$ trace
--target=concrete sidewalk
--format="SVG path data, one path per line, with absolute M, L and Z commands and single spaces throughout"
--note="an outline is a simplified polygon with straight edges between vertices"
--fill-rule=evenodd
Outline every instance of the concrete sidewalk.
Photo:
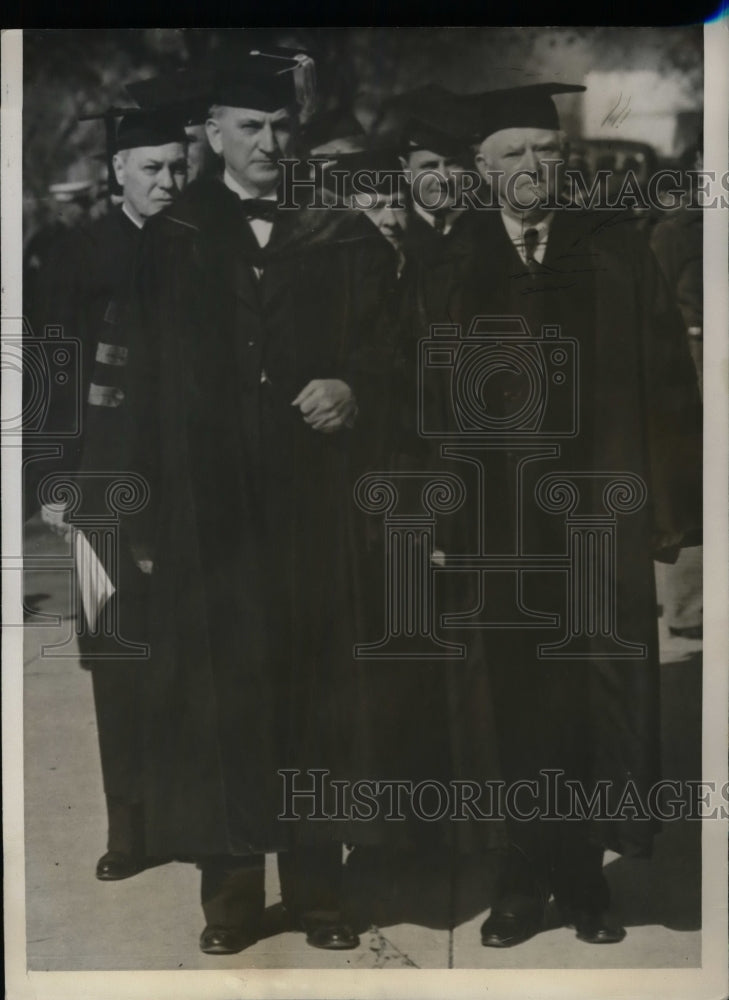
M 105 816 L 90 677 L 79 665 L 71 644 L 64 659 L 42 654 L 42 647 L 73 633 L 71 620 L 45 625 L 32 613 L 26 630 L 25 683 L 26 878 L 28 966 L 31 970 L 128 970 L 286 968 L 690 968 L 700 965 L 700 827 L 695 821 L 666 823 L 650 862 L 608 856 L 606 872 L 618 905 L 615 910 L 629 929 L 622 944 L 597 948 L 583 943 L 548 914 L 547 929 L 514 950 L 483 949 L 477 931 L 488 910 L 493 885 L 494 857 L 386 858 L 373 854 L 356 866 L 352 858 L 346 874 L 347 896 L 361 935 L 361 946 L 353 952 L 323 952 L 307 947 L 302 935 L 283 931 L 274 857 L 267 860 L 268 936 L 243 953 L 227 957 L 204 956 L 197 947 L 203 923 L 199 901 L 199 873 L 193 864 L 168 863 L 119 883 L 101 883 L 94 878 L 95 861 L 105 849 Z M 663 638 L 662 659 L 664 774 L 676 779 L 700 777 L 701 666 L 700 643 Z M 50 564 L 25 571 L 26 604 L 43 614 L 69 615 L 69 575 L 54 571 Z M 64 544 L 35 523 L 29 524 L 27 555 L 64 556 Z

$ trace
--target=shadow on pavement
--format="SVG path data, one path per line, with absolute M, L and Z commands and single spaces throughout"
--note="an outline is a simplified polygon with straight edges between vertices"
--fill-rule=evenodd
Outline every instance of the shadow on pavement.
M 458 927 L 485 912 L 491 904 L 497 861 L 496 851 L 459 856 L 444 848 L 418 852 L 355 847 L 348 859 L 345 874 L 345 889 L 349 909 L 359 931 L 371 925 L 386 927 L 405 923 L 443 930 Z M 679 931 L 695 931 L 701 928 L 701 824 L 694 819 L 665 820 L 651 859 L 620 857 L 605 866 L 616 913 L 627 926 L 656 925 Z M 701 779 L 701 729 L 702 663 L 700 649 L 683 660 L 661 666 L 662 730 L 662 776 L 679 783 Z M 550 905 L 546 917 L 546 928 L 560 926 L 555 909 Z

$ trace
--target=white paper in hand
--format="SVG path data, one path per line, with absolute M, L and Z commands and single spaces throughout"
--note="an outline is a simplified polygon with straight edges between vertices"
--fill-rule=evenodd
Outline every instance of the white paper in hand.
M 100 613 L 106 603 L 115 592 L 115 588 L 107 574 L 104 567 L 84 534 L 81 530 L 76 530 L 74 542 L 76 571 L 79 589 L 85 616 L 89 628 L 94 629 Z

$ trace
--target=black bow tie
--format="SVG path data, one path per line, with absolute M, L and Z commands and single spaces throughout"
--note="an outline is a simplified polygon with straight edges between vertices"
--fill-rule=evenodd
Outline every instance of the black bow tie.
M 246 219 L 258 219 L 273 222 L 275 220 L 278 206 L 276 200 L 271 200 L 256 198 L 249 198 L 247 199 L 240 199 L 241 208 Z

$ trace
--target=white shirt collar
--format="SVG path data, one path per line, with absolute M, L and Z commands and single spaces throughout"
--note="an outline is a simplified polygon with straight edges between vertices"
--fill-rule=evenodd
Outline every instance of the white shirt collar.
M 260 247 L 267 246 L 271 238 L 273 227 L 273 222 L 266 219 L 250 218 L 248 223 Z M 229 173 L 226 168 L 223 178 L 224 184 L 242 200 L 246 200 L 255 197 Z M 277 193 L 273 191 L 261 199 L 264 200 L 277 202 Z M 259 279 L 262 273 L 262 268 L 253 268 Z
M 278 201 L 277 194 L 275 190 L 264 196 L 257 196 L 247 189 L 226 169 L 224 172 L 223 179 L 224 184 L 240 198 L 244 200 L 259 197 L 263 200 Z
M 412 199 L 412 204 L 414 211 L 432 227 L 435 227 L 435 218 L 434 213 L 430 212 L 425 209 L 414 199 Z M 448 234 L 453 227 L 460 214 L 465 209 L 455 209 L 449 218 L 447 218 L 443 231 L 443 235 Z

